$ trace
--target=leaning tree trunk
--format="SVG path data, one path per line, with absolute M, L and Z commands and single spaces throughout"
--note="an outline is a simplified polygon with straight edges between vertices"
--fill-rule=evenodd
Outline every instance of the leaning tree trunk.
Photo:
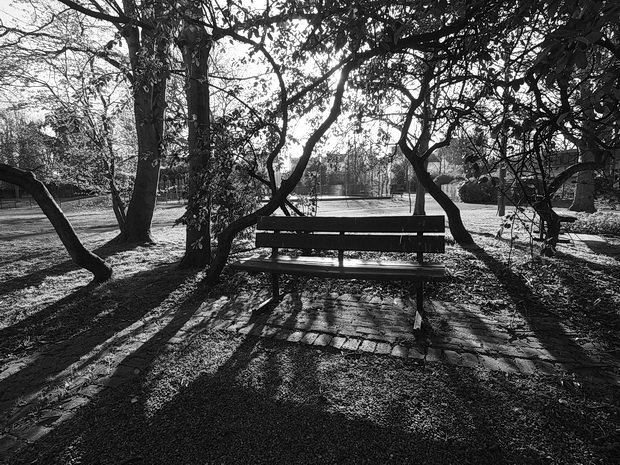
M 269 202 L 259 209 L 233 222 L 218 235 L 218 249 L 209 269 L 205 282 L 212 283 L 217 281 L 227 262 L 232 246 L 232 241 L 239 232 L 255 224 L 259 216 L 271 215 L 276 209 L 285 204 L 286 198 L 294 189 L 302 178 L 303 174 L 316 145 L 339 116 L 341 111 L 343 96 L 349 75 L 356 63 L 350 63 L 343 67 L 330 111 L 325 120 L 309 138 L 304 148 L 302 155 L 290 176 L 282 181 L 279 188 L 274 191 Z
M 6 165 L 0 163 L 0 180 L 16 185 L 30 193 L 52 224 L 64 246 L 73 260 L 77 265 L 90 271 L 93 275 L 93 282 L 102 283 L 110 279 L 112 275 L 112 268 L 102 259 L 85 248 L 78 237 L 69 221 L 42 182 L 38 180 L 32 172 L 26 171 Z
M 400 145 L 401 149 L 414 168 L 419 183 L 423 185 L 428 193 L 436 200 L 445 212 L 448 217 L 450 231 L 456 242 L 463 247 L 471 247 L 476 245 L 472 237 L 463 224 L 461 217 L 459 208 L 454 203 L 447 194 L 443 192 L 439 186 L 435 184 L 430 174 L 426 169 L 422 157 L 417 156 L 415 152 L 406 145 L 404 141 Z
M 209 264 L 211 255 L 210 201 L 209 192 L 204 190 L 204 174 L 209 162 L 210 152 L 210 99 L 208 75 L 208 62 L 211 44 L 211 38 L 202 26 L 186 24 L 179 42 L 182 52 L 187 74 L 186 93 L 188 118 L 189 178 L 185 253 L 180 265 L 184 268 L 204 268 Z

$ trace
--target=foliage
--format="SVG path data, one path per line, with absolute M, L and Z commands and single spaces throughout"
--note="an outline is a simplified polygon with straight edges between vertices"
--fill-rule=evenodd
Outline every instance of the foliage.
M 414 193 L 417 188 L 418 181 L 413 168 L 408 160 L 405 159 L 400 152 L 394 158 L 392 164 L 392 176 L 391 180 L 393 185 L 398 186 L 405 190 L 409 187 L 410 191 Z
M 616 210 L 620 210 L 620 177 L 616 177 L 615 180 L 613 174 L 610 175 L 607 174 L 594 177 L 596 195 L 599 201 L 607 206 Z
M 497 190 L 492 186 L 490 182 L 480 182 L 473 180 L 467 180 L 461 184 L 458 190 L 459 196 L 462 202 L 467 203 L 488 204 L 495 201 L 497 194 Z
M 454 181 L 455 177 L 453 175 L 445 174 L 441 174 L 437 176 L 434 179 L 435 184 L 439 185 L 439 186 L 447 184 L 449 184 Z
M 305 174 L 308 181 L 309 190 L 308 195 L 302 195 L 298 194 L 296 200 L 292 202 L 300 211 L 304 216 L 316 216 L 318 209 L 317 182 L 317 171 L 312 171 Z
M 532 176 L 525 176 L 517 180 L 514 181 L 511 186 L 509 196 L 512 202 L 516 204 L 525 204 L 532 201 L 538 197 L 542 197 L 544 194 L 544 188 L 542 180 L 540 177 Z
M 0 162 L 27 170 L 37 170 L 37 174 L 42 181 L 49 181 L 53 174 L 53 167 L 50 162 L 53 158 L 52 154 L 53 148 L 53 139 L 43 131 L 41 123 L 27 118 L 24 113 L 17 111 L 13 112 L 7 111 L 0 118 Z
M 613 212 L 597 212 L 592 214 L 579 214 L 576 222 L 570 225 L 570 231 L 577 233 L 595 234 L 620 237 L 620 214 Z
M 469 177 L 492 176 L 501 162 L 517 179 L 536 171 L 547 186 L 551 185 L 548 157 L 559 136 L 573 142 L 589 138 L 589 148 L 611 150 L 617 141 L 618 53 L 617 2 L 601 1 L 587 3 L 574 0 L 532 0 L 512 2 L 421 1 L 395 2 L 385 1 L 271 2 L 266 10 L 245 1 L 219 3 L 205 0 L 158 2 L 127 1 L 107 17 L 123 34 L 107 29 L 104 43 L 83 34 L 106 7 L 92 0 L 80 4 L 98 11 L 89 18 L 74 14 L 71 22 L 61 15 L 56 22 L 67 25 L 68 46 L 88 51 L 94 62 L 113 63 L 132 83 L 136 106 L 136 126 L 140 139 L 140 160 L 156 168 L 167 148 L 181 157 L 195 152 L 183 142 L 194 121 L 215 122 L 221 117 L 235 141 L 229 150 L 214 147 L 210 166 L 200 173 L 205 212 L 189 212 L 187 216 L 209 221 L 211 207 L 229 221 L 244 210 L 229 193 L 245 193 L 243 174 L 269 184 L 274 198 L 281 192 L 290 193 L 309 160 L 320 150 L 327 154 L 327 130 L 339 117 L 339 126 L 328 136 L 336 140 L 337 153 L 348 153 L 347 185 L 384 192 L 388 177 L 386 149 L 398 142 L 410 145 L 413 154 L 427 161 L 438 149 L 440 159 L 458 164 L 466 161 Z M 181 62 L 178 55 L 189 51 L 188 33 L 192 28 L 208 31 L 208 55 L 192 65 L 209 65 L 209 73 L 175 80 L 168 72 L 187 74 L 193 63 Z M 300 168 L 282 181 L 275 180 L 274 167 L 280 155 L 298 153 L 300 144 L 304 146 Z M 209 98 L 201 111 L 190 109 L 195 100 L 178 96 L 198 81 Z M 393 168 L 392 184 L 414 188 L 408 164 Z M 343 87 L 336 87 L 335 75 L 346 77 Z M 153 168 L 147 177 L 151 187 L 157 173 Z M 244 227 L 251 226 L 255 212 L 250 212 Z M 54 57 L 52 48 L 46 47 L 42 56 Z M 283 199 L 279 199 L 268 207 L 272 212 Z M 338 102 L 326 117 L 331 101 Z M 171 120 L 162 109 L 175 113 Z M 337 89 L 347 89 L 334 99 Z M 307 127 L 305 134 L 293 128 Z M 370 171 L 372 183 L 363 176 Z M 60 1 L 73 8 L 74 2 Z M 407 128 L 397 135 L 395 128 Z M 129 52 L 121 52 L 125 42 Z

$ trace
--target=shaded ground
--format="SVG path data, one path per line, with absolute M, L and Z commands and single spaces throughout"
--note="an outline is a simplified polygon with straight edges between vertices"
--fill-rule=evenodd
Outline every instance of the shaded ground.
M 213 327 L 208 311 L 231 307 L 226 303 L 245 295 L 247 310 L 268 286 L 267 277 L 226 273 L 219 287 L 207 289 L 200 284 L 201 275 L 175 269 L 183 251 L 183 229 L 166 227 L 181 211 L 170 208 L 157 211 L 156 246 L 132 249 L 102 246 L 115 235 L 113 230 L 81 230 L 86 243 L 114 265 L 116 280 L 96 289 L 85 289 L 89 275 L 71 265 L 52 235 L 2 241 L 0 303 L 0 457 L 11 463 L 586 463 L 616 463 L 620 452 L 620 398 L 617 386 L 568 372 L 523 374 L 481 365 L 463 367 L 443 355 L 435 359 L 381 355 L 378 344 L 370 351 L 297 343 Z M 454 305 L 470 305 L 472 315 L 519 341 L 525 323 L 552 357 L 569 338 L 579 339 L 582 355 L 618 356 L 620 270 L 614 252 L 594 253 L 587 243 L 561 245 L 560 258 L 542 260 L 532 255 L 523 231 L 514 243 L 493 239 L 499 223 L 492 207 L 471 209 L 465 217 L 485 252 L 470 253 L 451 245 L 445 258 L 453 279 L 428 287 L 431 298 Z M 366 282 L 289 279 L 284 285 L 311 295 L 325 294 L 370 296 L 384 302 L 408 293 L 407 287 Z M 459 319 L 437 312 L 432 316 L 430 338 L 455 338 Z M 387 201 L 364 206 L 381 215 L 408 205 Z M 74 220 L 87 216 L 84 211 L 76 211 Z M 1 235 L 7 231 L 0 214 Z M 285 307 L 273 316 L 287 316 Z M 544 319 L 552 326 L 535 326 Z M 330 203 L 333 212 L 343 206 Z

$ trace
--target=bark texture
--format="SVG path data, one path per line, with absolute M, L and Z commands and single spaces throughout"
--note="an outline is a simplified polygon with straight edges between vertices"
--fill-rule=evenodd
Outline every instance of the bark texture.
M 578 172 L 577 177 L 577 182 L 573 201 L 568 210 L 579 212 L 594 213 L 596 210 L 594 202 L 595 191 L 594 178 L 594 173 L 591 169 Z M 579 162 L 582 163 L 595 162 L 595 157 L 594 153 L 591 149 L 579 147 Z
M 126 227 L 117 240 L 121 242 L 138 243 L 154 243 L 151 233 L 151 224 L 156 203 L 164 130 L 164 120 L 166 104 L 166 85 L 168 77 L 167 58 L 168 39 L 160 36 L 157 26 L 158 18 L 163 17 L 164 4 L 156 0 L 153 4 L 153 17 L 147 20 L 152 27 L 139 29 L 137 25 L 128 25 L 122 29 L 128 48 L 132 74 L 131 78 L 134 96 L 134 108 L 138 145 L 138 160 L 134 187 L 126 215 Z M 129 16 L 137 16 L 136 6 L 134 0 L 123 0 L 125 13 Z
M 210 155 L 210 98 L 208 76 L 208 62 L 211 45 L 211 38 L 202 26 L 191 24 L 185 24 L 179 45 L 182 51 L 187 74 L 186 93 L 188 112 L 189 179 L 185 254 L 181 262 L 181 267 L 188 268 L 204 268 L 209 264 L 211 255 L 210 206 L 209 192 L 203 191 L 202 186 L 205 181 L 203 174 L 208 167 Z
M 429 194 L 436 200 L 445 212 L 448 218 L 450 231 L 456 242 L 463 247 L 470 247 L 475 246 L 474 240 L 463 224 L 459 209 L 449 197 L 446 193 L 444 193 L 438 185 L 434 183 L 433 179 L 424 166 L 424 160 L 415 153 L 412 149 L 408 147 L 404 141 L 401 141 L 400 147 L 403 152 L 414 168 L 419 183 L 421 183 Z
M 93 275 L 94 282 L 102 283 L 110 279 L 112 275 L 112 268 L 99 257 L 86 249 L 81 242 L 71 224 L 42 182 L 38 180 L 32 172 L 26 171 L 6 165 L 0 163 L 0 180 L 16 185 L 25 190 L 34 198 L 51 223 L 72 259 L 77 265 L 90 271 Z

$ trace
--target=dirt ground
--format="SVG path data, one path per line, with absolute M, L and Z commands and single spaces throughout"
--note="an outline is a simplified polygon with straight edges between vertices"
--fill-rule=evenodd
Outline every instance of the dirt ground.
M 84 243 L 114 266 L 114 280 L 96 288 L 88 286 L 90 275 L 72 264 L 46 219 L 34 209 L 0 210 L 0 463 L 78 464 L 259 463 L 502 463 L 615 464 L 620 454 L 620 387 L 594 376 L 568 371 L 524 373 L 483 364 L 468 366 L 454 362 L 457 345 L 445 345 L 440 357 L 413 358 L 380 351 L 378 343 L 365 350 L 291 340 L 215 324 L 209 312 L 223 307 L 246 315 L 251 308 L 242 302 L 258 298 L 269 286 L 268 277 L 226 271 L 217 287 L 204 286 L 203 273 L 176 268 L 183 252 L 184 229 L 171 226 L 182 211 L 182 204 L 170 203 L 157 207 L 153 229 L 157 244 L 150 247 L 118 247 L 107 243 L 117 234 L 111 210 L 87 205 L 67 205 L 67 214 Z M 583 351 L 599 351 L 607 359 L 620 355 L 620 265 L 615 253 L 564 243 L 555 258 L 539 258 L 523 224 L 495 238 L 501 224 L 493 206 L 463 206 L 463 218 L 481 249 L 477 251 L 464 250 L 449 240 L 444 260 L 452 276 L 448 282 L 428 287 L 428 297 L 447 306 L 469 305 L 478 320 L 503 328 L 505 347 L 528 346 L 518 322 L 551 322 L 551 326 L 537 327 L 538 349 L 561 359 L 559 347 L 571 337 Z M 383 302 L 409 291 L 406 287 L 379 283 L 320 280 L 290 280 L 283 285 L 304 292 L 311 308 L 313 295 L 372 296 Z M 408 214 L 408 199 L 320 202 L 318 215 Z M 444 313 L 432 317 L 427 340 L 454 343 L 457 325 Z M 429 200 L 427 214 L 441 213 Z M 616 239 L 606 238 L 608 246 L 620 245 Z

